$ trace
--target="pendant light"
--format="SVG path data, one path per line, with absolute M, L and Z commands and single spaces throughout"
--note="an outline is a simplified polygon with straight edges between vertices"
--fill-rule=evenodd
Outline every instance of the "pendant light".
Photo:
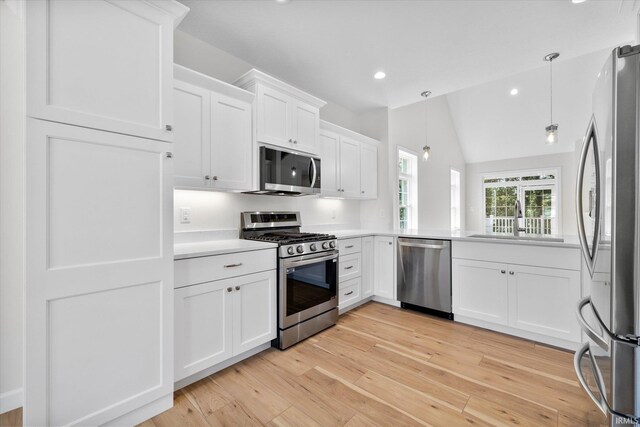
M 559 57 L 559 53 L 555 52 L 549 54 L 544 57 L 544 61 L 549 62 L 550 66 L 550 124 L 545 128 L 546 134 L 546 145 L 555 145 L 558 141 L 558 124 L 553 122 L 553 80 L 552 63 L 555 59 Z
M 428 111 L 427 98 L 431 93 L 431 91 L 422 91 L 421 96 L 425 98 L 425 142 L 429 141 L 427 135 L 428 131 L 427 121 L 428 115 Z M 430 156 L 430 152 L 431 148 L 430 147 L 427 143 L 423 148 L 423 161 L 427 161 Z

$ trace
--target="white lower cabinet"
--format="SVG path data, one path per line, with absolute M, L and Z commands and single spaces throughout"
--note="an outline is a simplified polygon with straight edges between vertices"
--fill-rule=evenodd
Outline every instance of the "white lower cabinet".
M 396 261 L 395 238 L 387 236 L 374 236 L 374 295 L 391 300 L 396 300 L 396 278 L 395 269 Z
M 361 244 L 361 266 L 362 270 L 361 281 L 361 290 L 362 298 L 366 298 L 373 295 L 374 287 L 374 239 L 372 236 L 362 237 Z
M 276 337 L 276 270 L 266 271 L 186 286 L 175 290 L 175 382 L 204 370 L 270 341 Z M 257 251 L 252 253 L 264 256 L 275 256 L 272 251 Z M 177 284 L 183 281 L 176 278 Z M 177 272 L 182 269 L 176 267 Z
M 579 270 L 559 268 L 566 256 L 566 265 L 573 267 L 575 263 L 572 254 L 551 248 L 545 248 L 549 259 L 536 266 L 512 263 L 518 260 L 518 247 L 504 247 L 478 252 L 479 256 L 486 256 L 490 261 L 454 258 L 452 264 L 452 277 L 453 311 L 457 320 L 490 328 L 492 324 L 500 331 L 544 341 L 556 345 L 565 346 L 569 343 L 577 343 L 581 341 L 581 332 L 574 311 L 581 294 L 581 275 Z M 511 260 L 509 263 L 494 262 L 502 256 Z M 454 252 L 470 254 L 464 247 Z M 553 258 L 553 251 L 559 251 L 555 260 Z M 528 247 L 523 247 L 522 251 L 529 251 Z M 486 323 L 477 323 L 473 320 L 481 321 Z

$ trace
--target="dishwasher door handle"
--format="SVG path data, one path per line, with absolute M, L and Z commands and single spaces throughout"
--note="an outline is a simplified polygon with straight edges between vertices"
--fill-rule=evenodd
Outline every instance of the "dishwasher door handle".
M 442 250 L 448 248 L 448 246 L 442 245 L 422 244 L 411 243 L 399 242 L 399 246 L 406 247 L 413 247 L 418 248 L 433 249 Z

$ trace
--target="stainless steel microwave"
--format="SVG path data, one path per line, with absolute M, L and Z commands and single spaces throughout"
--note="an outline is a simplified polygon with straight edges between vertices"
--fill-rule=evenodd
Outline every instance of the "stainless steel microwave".
M 309 155 L 279 150 L 262 146 L 259 150 L 260 190 L 254 193 L 293 196 L 319 194 L 321 190 L 321 172 L 320 159 Z

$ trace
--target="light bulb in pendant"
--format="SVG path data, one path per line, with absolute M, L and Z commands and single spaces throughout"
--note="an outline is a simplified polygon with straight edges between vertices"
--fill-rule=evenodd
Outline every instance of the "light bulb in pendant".
M 423 148 L 423 160 L 426 161 L 429 159 L 430 155 L 430 146 L 425 145 Z
M 557 143 L 558 139 L 558 125 L 556 124 L 551 124 L 545 128 L 546 132 L 546 144 L 549 145 L 553 145 Z

